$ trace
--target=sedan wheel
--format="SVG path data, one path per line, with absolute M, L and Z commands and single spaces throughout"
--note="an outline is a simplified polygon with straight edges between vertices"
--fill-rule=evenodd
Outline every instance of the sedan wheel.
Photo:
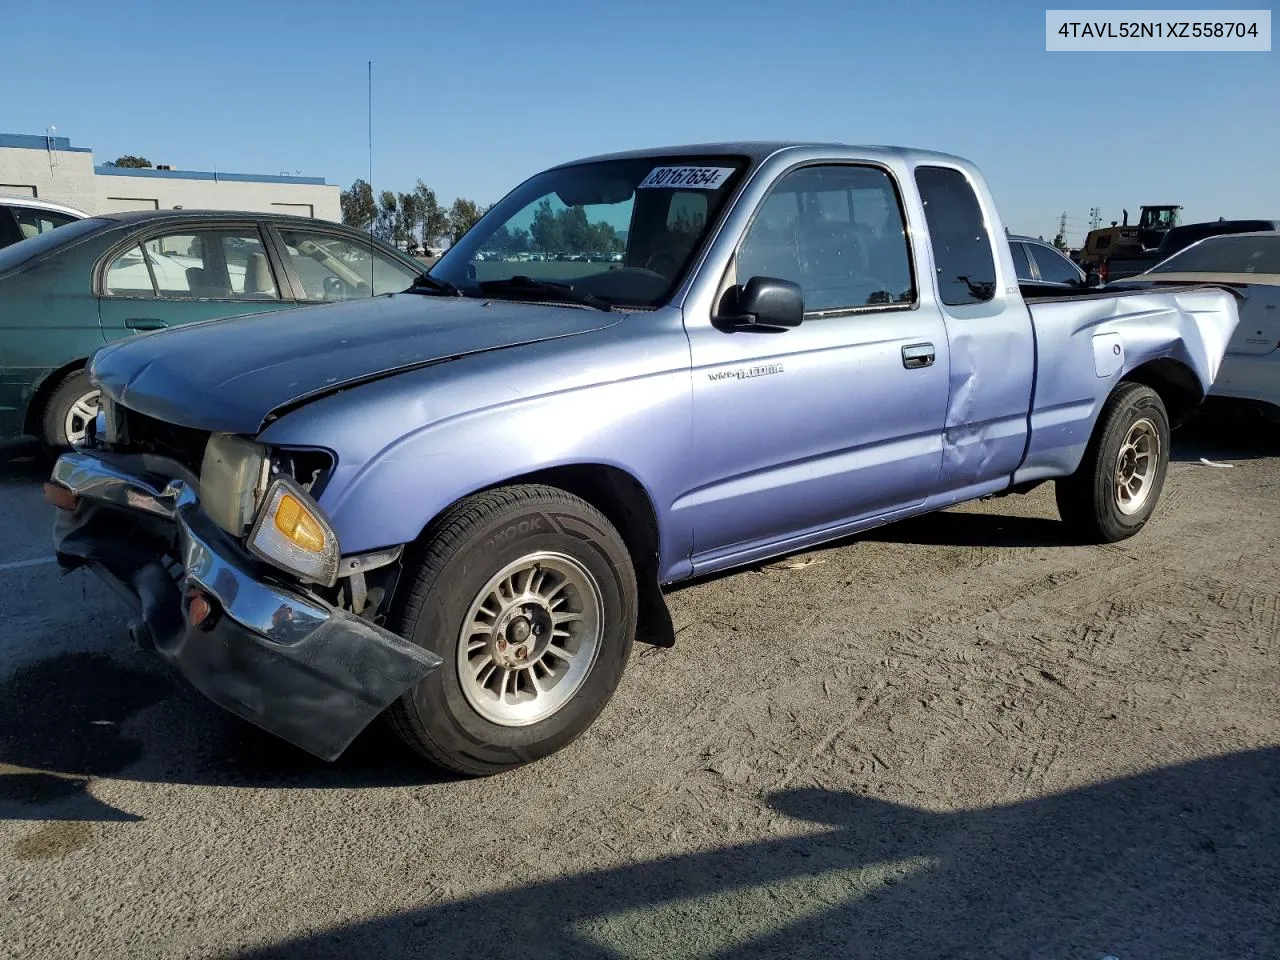
M 89 422 L 93 420 L 99 411 L 100 401 L 100 393 L 97 389 L 84 394 L 74 402 L 66 414 L 64 421 L 64 434 L 69 445 L 74 446 L 82 445 L 85 440 Z
M 67 375 L 50 394 L 38 422 L 41 437 L 50 448 L 59 450 L 85 443 L 89 423 L 98 415 L 100 404 L 100 391 L 92 384 L 84 370 L 76 370 Z

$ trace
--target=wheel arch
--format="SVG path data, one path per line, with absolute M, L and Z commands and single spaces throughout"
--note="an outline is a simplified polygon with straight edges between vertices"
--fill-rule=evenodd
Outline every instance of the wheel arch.
M 1166 357 L 1148 361 L 1129 371 L 1116 384 L 1116 390 L 1124 383 L 1136 383 L 1149 387 L 1159 395 L 1168 413 L 1171 426 L 1175 427 L 1183 423 L 1203 401 L 1206 395 L 1198 376 L 1189 366 L 1175 359 Z
M 632 558 L 638 579 L 639 617 L 637 640 L 667 648 L 674 644 L 674 627 L 658 580 L 662 543 L 662 534 L 657 512 L 650 494 L 638 478 L 621 468 L 606 464 L 585 462 L 551 467 L 512 476 L 493 482 L 469 495 L 503 487 L 524 484 L 542 484 L 560 489 L 580 498 L 599 510 L 617 530 Z M 435 523 L 463 497 L 441 509 L 425 526 L 420 536 L 425 536 Z
M 85 368 L 89 359 L 85 357 L 67 363 L 48 372 L 36 384 L 27 401 L 24 416 L 24 428 L 27 433 L 38 436 L 43 432 L 41 422 L 45 407 L 52 395 L 67 376 Z

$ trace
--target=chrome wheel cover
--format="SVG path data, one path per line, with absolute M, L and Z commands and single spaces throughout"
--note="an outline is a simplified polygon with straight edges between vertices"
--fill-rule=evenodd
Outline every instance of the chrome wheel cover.
M 1153 420 L 1143 418 L 1134 423 L 1127 433 L 1117 456 L 1113 486 L 1116 505 L 1121 514 L 1130 516 L 1139 512 L 1149 500 L 1153 491 L 1161 450 L 1160 435 Z
M 562 553 L 540 552 L 523 557 L 505 566 L 481 589 L 468 610 L 459 636 L 456 662 L 461 689 L 469 704 L 485 719 L 501 726 L 526 726 L 544 720 L 563 708 L 580 690 L 599 655 L 603 639 L 603 601 L 598 582 L 580 562 Z
M 95 389 L 84 394 L 71 405 L 64 419 L 64 434 L 69 445 L 76 446 L 83 444 L 86 438 L 88 424 L 96 417 L 100 406 L 100 391 Z

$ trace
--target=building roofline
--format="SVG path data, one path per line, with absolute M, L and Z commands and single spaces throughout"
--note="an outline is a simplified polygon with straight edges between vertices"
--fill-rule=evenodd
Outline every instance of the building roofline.
M 91 148 L 83 147 L 71 147 L 69 138 L 52 136 L 0 133 L 0 148 L 83 153 L 92 153 Z
M 117 176 L 164 179 L 239 182 L 256 182 L 329 186 L 324 177 L 311 177 L 233 173 L 217 171 L 199 171 L 144 168 L 118 167 L 102 164 L 94 167 L 95 174 L 102 176 Z

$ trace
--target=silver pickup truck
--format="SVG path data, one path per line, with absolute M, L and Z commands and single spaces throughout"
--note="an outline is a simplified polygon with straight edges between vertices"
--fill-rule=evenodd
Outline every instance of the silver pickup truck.
M 385 712 L 403 737 L 430 760 L 468 774 L 494 773 L 562 749 L 592 723 L 618 686 L 634 639 L 674 642 L 662 588 L 968 500 L 1056 481 L 1059 511 L 1079 539 L 1111 542 L 1137 534 L 1156 506 L 1169 459 L 1171 427 L 1205 398 L 1238 320 L 1235 295 L 1217 286 L 1111 292 L 1020 284 L 995 204 L 978 170 L 955 156 L 910 150 L 814 144 L 736 143 L 648 150 L 566 163 L 519 184 L 408 290 L 357 302 L 211 322 L 119 342 L 99 351 L 90 365 L 104 408 L 85 446 L 59 459 L 45 493 L 58 508 L 56 554 L 67 567 L 88 563 L 137 606 L 133 631 L 221 706 L 324 758 L 334 759 L 373 718 Z

